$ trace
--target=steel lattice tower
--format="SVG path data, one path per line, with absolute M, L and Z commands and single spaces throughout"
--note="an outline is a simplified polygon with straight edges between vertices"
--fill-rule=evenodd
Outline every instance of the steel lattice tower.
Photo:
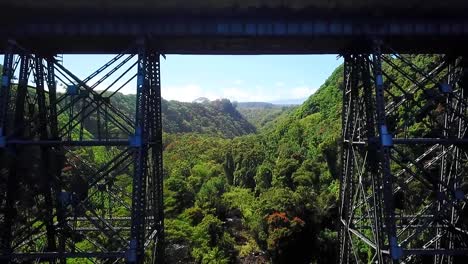
M 116 56 L 85 79 L 76 76 L 51 54 L 42 54 L 27 50 L 12 42 L 5 56 L 0 98 L 0 155 L 1 169 L 0 192 L 0 238 L 1 262 L 21 263 L 33 261 L 46 261 L 50 263 L 64 263 L 71 258 L 85 258 L 94 263 L 164 263 L 164 235 L 162 189 L 162 151 L 160 54 L 146 47 L 146 40 L 141 40 L 128 50 Z M 136 116 L 128 116 L 115 106 L 117 91 L 136 82 Z M 98 151 L 105 157 L 98 166 L 90 163 L 90 149 Z M 66 92 L 57 92 L 57 83 L 64 85 Z M 91 128 L 98 132 L 93 136 L 85 131 Z
M 372 54 L 345 54 L 343 94 L 342 131 L 343 142 L 342 153 L 342 168 L 340 194 L 340 263 L 465 263 L 468 252 L 468 210 L 466 206 L 468 186 L 468 134 L 468 56 L 439 55 L 424 68 L 414 63 L 415 55 L 402 55 L 376 41 Z M 381 48 L 391 51 L 391 54 L 381 54 Z

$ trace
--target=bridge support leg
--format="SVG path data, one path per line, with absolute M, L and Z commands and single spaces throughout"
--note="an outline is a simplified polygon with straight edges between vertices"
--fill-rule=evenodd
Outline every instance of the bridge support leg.
M 87 259 L 94 263 L 113 263 L 126 261 L 130 263 L 164 263 L 164 222 L 162 192 L 162 145 L 160 67 L 159 55 L 142 44 L 138 55 L 124 53 L 116 55 L 107 63 L 84 79 L 77 76 L 49 54 L 36 54 L 26 50 L 19 45 L 13 45 L 10 53 L 5 54 L 0 96 L 0 221 L 1 228 L 0 245 L 0 263 L 21 263 L 35 261 L 54 263 L 65 263 L 71 259 Z M 135 116 L 123 112 L 113 103 L 119 91 L 136 79 L 138 84 Z M 13 51 L 22 53 L 16 60 Z M 57 86 L 64 87 L 63 91 L 57 91 Z M 19 77 L 16 83 L 13 76 Z
M 12 47 L 9 47 L 4 56 L 3 68 L 0 92 L 0 144 L 3 148 L 0 148 L 0 160 L 1 168 L 5 168 L 10 164 L 7 162 L 6 143 L 6 139 L 5 137 L 8 133 L 8 115 L 10 104 L 9 105 L 10 97 L 11 80 L 13 77 L 13 67 L 14 55 L 12 52 Z M 11 220 L 11 214 L 7 210 L 11 203 L 11 191 L 9 195 L 9 180 L 6 172 L 2 172 L 0 180 L 1 181 L 0 198 L 0 209 L 1 219 L 0 226 L 1 230 L 0 249 L 2 254 L 9 254 L 11 251 L 11 231 L 9 227 Z
M 447 107 L 447 111 L 444 112 L 442 124 L 442 133 L 445 138 L 465 138 L 466 128 L 467 128 L 468 96 L 467 92 L 468 86 L 468 57 L 465 56 L 461 57 L 447 57 L 448 71 L 444 85 L 447 87 L 455 87 L 448 97 L 443 98 L 443 102 Z M 468 182 L 464 176 L 466 164 L 466 157 L 464 158 L 466 146 L 459 145 L 442 145 L 442 153 L 447 153 L 440 158 L 440 174 L 437 184 L 437 192 L 440 196 L 449 190 L 451 190 L 460 197 L 466 193 L 466 186 Z M 447 231 L 444 227 L 439 226 L 436 230 L 436 234 L 435 249 L 443 253 L 444 249 L 452 251 L 456 249 L 456 234 Z M 458 219 L 462 216 L 450 199 L 438 199 L 436 213 L 442 215 L 447 213 L 447 218 L 443 220 L 451 226 L 457 226 Z M 455 257 L 451 255 L 437 254 L 434 259 L 434 264 L 449 264 L 454 263 Z
M 380 187 L 382 183 L 380 165 L 382 158 L 379 154 L 378 145 L 366 142 L 367 138 L 375 138 L 378 132 L 376 122 L 376 110 L 375 90 L 372 86 L 373 82 L 370 67 L 372 62 L 368 56 L 359 54 L 345 55 L 343 100 L 342 127 L 343 146 L 342 151 L 342 170 L 340 194 L 340 215 L 341 219 L 340 234 L 341 247 L 340 254 L 340 263 L 355 263 L 364 257 L 356 245 L 356 238 L 361 247 L 367 247 L 369 251 L 364 262 L 371 261 L 384 262 L 384 258 L 388 255 L 388 249 L 384 249 L 384 237 L 386 233 L 383 227 L 383 194 Z M 368 226 L 372 233 L 362 231 L 359 227 L 364 225 Z
M 162 130 L 160 72 L 160 55 L 157 53 L 148 49 L 142 40 L 138 56 L 137 97 L 135 134 L 133 138 L 134 143 L 135 161 L 135 168 L 133 182 L 133 194 L 132 219 L 131 240 L 130 245 L 134 255 L 128 259 L 128 263 L 142 263 L 146 248 L 151 245 L 154 249 L 152 262 L 164 263 L 164 233 L 162 187 L 163 176 L 162 165 Z M 148 230 L 146 226 L 152 227 Z
M 377 177 L 377 184 L 380 188 L 376 191 L 380 192 L 383 199 L 383 208 L 382 204 L 374 210 L 383 211 L 383 224 L 385 224 L 385 231 L 388 241 L 391 259 L 395 261 L 399 260 L 402 256 L 403 253 L 398 244 L 398 239 L 396 234 L 394 201 L 393 192 L 393 179 L 390 162 L 391 148 L 393 147 L 392 136 L 389 132 L 388 128 L 385 108 L 384 79 L 382 69 L 382 56 L 380 43 L 375 43 L 374 52 L 372 55 L 372 63 L 374 76 L 375 96 L 376 128 L 378 135 L 377 141 L 373 143 L 376 144 L 378 159 L 379 157 L 378 164 L 373 165 L 379 168 L 379 173 Z
M 56 229 L 58 244 L 58 252 L 62 254 L 65 252 L 66 242 L 65 235 L 60 231 L 66 229 L 65 214 L 65 209 L 60 199 L 61 192 L 57 191 L 62 189 L 63 185 L 62 174 L 62 169 L 64 165 L 64 147 L 59 145 L 57 146 L 52 146 L 49 150 L 48 157 L 49 161 L 48 165 L 49 183 L 54 193 L 55 210 L 57 218 L 57 231 Z M 57 81 L 55 75 L 54 60 L 54 56 L 48 56 L 46 60 L 46 70 L 47 72 L 46 81 L 48 89 L 48 94 L 49 104 L 48 109 L 49 118 L 46 117 L 46 123 L 49 122 L 49 138 L 53 140 L 60 140 L 59 133 L 59 128 L 57 110 Z M 63 258 L 59 258 L 59 263 L 65 264 L 67 259 Z
M 466 261 L 468 254 L 468 224 L 463 216 L 468 215 L 467 203 L 468 169 L 468 102 L 466 94 L 467 75 L 466 58 L 462 56 L 424 56 L 402 55 L 386 47 L 392 53 L 388 55 L 382 54 L 377 46 L 373 54 L 353 54 L 345 56 L 345 70 L 343 96 L 343 131 L 342 170 L 340 194 L 340 263 L 371 262 L 383 263 L 398 262 L 416 262 L 453 263 Z M 418 63 L 424 59 L 425 68 Z
M 40 169 L 41 192 L 44 199 L 44 209 L 45 207 L 43 218 L 41 221 L 45 223 L 46 228 L 47 246 L 46 251 L 57 252 L 56 233 L 54 222 L 54 217 L 53 212 L 54 208 L 53 193 L 53 185 L 55 181 L 55 174 L 51 167 L 51 162 L 50 158 L 53 153 L 51 146 L 41 146 L 40 149 L 42 160 L 39 165 Z M 50 137 L 47 127 L 47 113 L 45 87 L 45 73 L 44 61 L 42 57 L 36 56 L 34 60 L 35 79 L 38 110 L 39 128 L 39 138 L 42 140 L 48 140 Z M 50 260 L 50 263 L 56 263 L 56 260 Z
M 4 226 L 2 227 L 4 232 L 4 245 L 6 249 L 11 252 L 13 245 L 14 233 L 13 226 L 19 212 L 16 204 L 19 194 L 21 193 L 20 186 L 23 181 L 25 170 L 25 165 L 21 160 L 26 150 L 23 146 L 13 146 L 9 148 L 11 163 L 10 161 L 6 185 L 6 198 L 4 210 Z M 29 57 L 25 54 L 20 54 L 19 75 L 16 94 L 17 94 L 15 102 L 13 106 L 15 110 L 13 120 L 13 127 L 14 129 L 12 133 L 16 138 L 20 138 L 22 139 L 27 137 L 26 130 L 24 129 L 25 123 L 25 105 L 28 86 L 28 80 L 30 65 Z

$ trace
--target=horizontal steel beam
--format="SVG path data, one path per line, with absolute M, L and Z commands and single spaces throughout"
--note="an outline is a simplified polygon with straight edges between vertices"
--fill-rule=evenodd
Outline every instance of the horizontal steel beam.
M 130 17 L 126 16 L 88 16 L 84 15 L 60 17 L 61 16 L 47 17 L 37 14 L 19 19 L 12 18 L 7 26 L 0 27 L 0 42 L 5 42 L 9 39 L 16 39 L 21 41 L 23 45 L 33 46 L 35 50 L 43 50 L 52 49 L 61 53 L 78 53 L 82 52 L 111 53 L 119 52 L 132 45 L 137 36 L 152 36 L 155 48 L 166 53 L 222 53 L 339 53 L 349 50 L 370 51 L 370 43 L 364 43 L 365 39 L 380 38 L 385 39 L 388 44 L 401 52 L 413 52 L 418 51 L 431 52 L 451 51 L 455 48 L 462 48 L 463 42 L 468 43 L 468 18 L 456 19 L 429 19 L 419 18 L 415 19 L 369 18 L 356 17 L 344 18 L 335 17 L 325 18 L 301 18 L 276 16 L 264 17 L 183 16 L 185 17 L 151 16 Z
M 75 146 L 130 146 L 129 140 L 121 139 L 111 139 L 107 140 L 94 140 L 72 141 L 50 140 L 7 140 L 5 145 L 26 145 L 53 146 L 57 145 L 74 147 Z M 154 142 L 148 142 L 147 145 L 152 145 L 157 144 Z
M 302 19 L 274 17 L 268 18 L 242 17 L 235 18 L 215 17 L 152 17 L 91 17 L 78 19 L 73 17 L 56 17 L 48 18 L 44 17 L 23 19 L 2 29 L 3 32 L 18 36 L 26 35 L 30 36 L 51 35 L 77 36 L 86 35 L 96 36 L 107 35 L 130 35 L 139 36 L 143 34 L 153 34 L 159 36 L 241 36 L 245 37 L 276 36 L 284 37 L 336 36 L 427 36 L 435 37 L 468 35 L 468 19 L 438 19 L 434 20 L 426 19 L 397 19 L 355 18 L 342 19 L 338 18 Z
M 392 140 L 394 144 L 432 144 L 453 145 L 457 145 L 464 144 L 462 145 L 468 144 L 468 138 L 466 139 L 454 138 L 396 138 Z
M 97 217 L 67 217 L 66 220 L 69 221 L 89 221 L 90 219 L 93 220 L 99 220 L 99 218 Z M 102 218 L 100 219 L 104 219 L 107 221 L 122 221 L 131 220 L 131 217 L 111 217 L 113 218 L 107 217 Z M 151 219 L 154 217 L 146 217 L 146 219 L 152 218 Z
M 468 250 L 467 248 L 453 249 L 442 249 L 444 248 L 438 249 L 426 249 L 420 248 L 422 249 L 405 249 L 403 250 L 405 255 L 437 255 L 441 254 L 446 255 L 468 255 Z
M 117 252 L 41 252 L 21 253 L 17 253 L 2 255 L 0 255 L 0 259 L 20 259 L 24 260 L 41 258 L 42 259 L 46 259 L 69 258 L 89 258 L 112 259 L 125 258 L 125 252 L 119 251 Z
M 435 17 L 449 16 L 451 17 L 467 15 L 463 11 L 468 9 L 468 3 L 462 0 L 446 0 L 442 2 L 437 0 L 425 0 L 423 5 L 417 0 L 368 1 L 364 0 L 329 0 L 275 1 L 253 0 L 194 1 L 180 0 L 165 1 L 137 0 L 116 1 L 98 0 L 91 1 L 87 0 L 43 0 L 39 1 L 23 0 L 1 0 L 0 7 L 4 10 L 10 7 L 14 12 L 27 15 L 34 14 L 35 11 L 51 15 L 75 14 L 79 13 L 86 15 L 93 13 L 99 15 L 110 15 L 151 14 L 155 16 L 167 15 L 176 16 L 185 16 L 194 14 L 231 16 L 236 15 L 246 15 L 263 16 L 268 15 L 313 17 L 322 16 L 343 16 L 354 15 L 364 17 L 369 17 L 378 15 L 385 16 L 401 17 L 409 14 L 418 16 Z
M 429 144 L 452 145 L 463 145 L 468 144 L 468 138 L 392 138 L 393 144 L 400 145 L 409 145 L 413 144 L 422 145 Z M 354 145 L 366 145 L 366 144 L 378 142 L 379 138 L 371 138 L 367 139 L 361 139 L 361 141 L 354 141 L 344 140 L 345 143 L 351 143 Z
M 101 232 L 104 230 L 111 230 L 107 228 L 85 227 L 80 227 L 78 228 L 73 229 L 73 231 L 82 232 Z M 114 227 L 112 228 L 116 231 L 130 231 L 132 227 L 128 226 L 126 227 Z M 145 227 L 145 230 L 150 230 L 150 231 L 154 229 L 153 227 Z

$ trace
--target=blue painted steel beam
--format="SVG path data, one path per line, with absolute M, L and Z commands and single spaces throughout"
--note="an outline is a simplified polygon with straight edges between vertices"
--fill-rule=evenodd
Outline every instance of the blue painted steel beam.
M 219 18 L 215 17 L 209 18 L 200 17 L 180 18 L 130 18 L 126 17 L 94 18 L 79 17 L 75 18 L 54 19 L 46 18 L 42 19 L 22 20 L 0 29 L 2 36 L 21 36 L 30 37 L 48 35 L 60 35 L 64 37 L 81 36 L 94 36 L 119 35 L 126 36 L 132 35 L 139 36 L 149 34 L 161 36 L 179 36 L 184 37 L 195 36 L 228 37 L 295 37 L 328 36 L 342 37 L 347 36 L 411 36 L 415 37 L 422 36 L 438 37 L 443 36 L 468 36 L 468 18 L 464 19 L 443 20 L 405 19 L 362 19 L 358 18 L 338 19 L 316 19 L 272 18 L 268 19 L 246 18 Z

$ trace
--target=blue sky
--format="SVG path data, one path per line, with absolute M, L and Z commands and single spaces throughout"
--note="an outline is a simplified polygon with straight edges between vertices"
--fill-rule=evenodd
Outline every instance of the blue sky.
M 161 66 L 161 73 L 162 95 L 167 100 L 192 101 L 199 97 L 206 97 L 210 99 L 226 98 L 237 101 L 261 101 L 270 102 L 303 99 L 315 92 L 336 67 L 343 61 L 335 55 L 266 55 L 244 56 L 206 55 L 168 55 L 166 60 L 162 59 Z M 113 56 L 95 55 L 64 55 L 64 65 L 78 76 L 84 78 L 109 60 Z M 135 85 L 131 83 L 122 90 L 126 94 L 135 92 Z

